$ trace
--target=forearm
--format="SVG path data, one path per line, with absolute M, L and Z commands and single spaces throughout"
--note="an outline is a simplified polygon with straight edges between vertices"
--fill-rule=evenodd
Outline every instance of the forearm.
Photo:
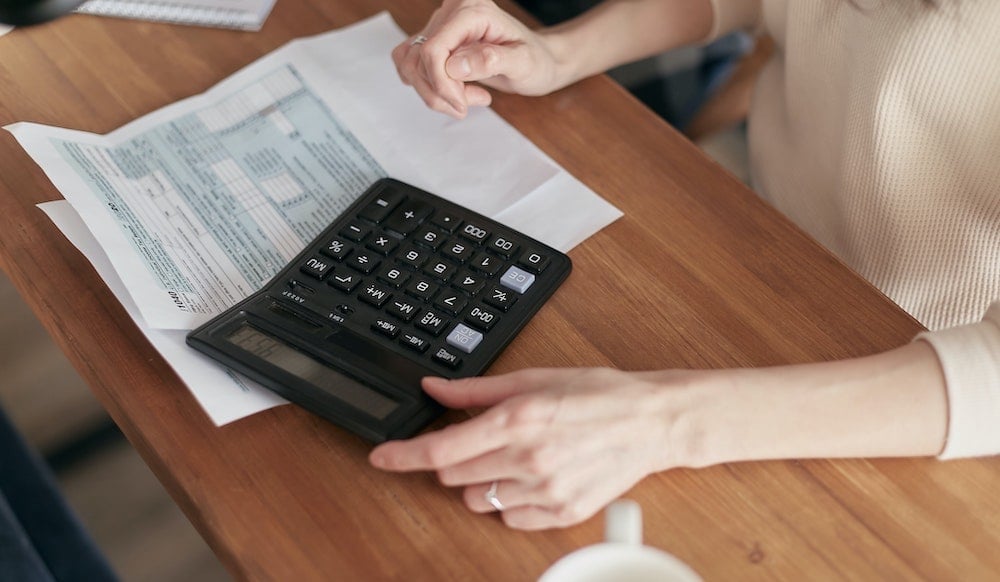
M 936 455 L 942 450 L 947 431 L 947 399 L 943 375 L 932 347 L 920 341 L 879 355 L 843 361 L 771 368 L 736 370 L 719 373 L 707 386 L 699 386 L 689 396 L 689 410 L 680 426 L 686 434 L 676 439 L 689 444 L 681 463 L 691 466 L 705 466 L 723 462 L 771 459 L 917 456 Z
M 578 17 L 554 27 L 539 30 L 559 64 L 561 86 L 565 86 L 583 78 L 602 72 L 619 65 L 702 40 L 709 34 L 713 21 L 713 10 L 710 0 L 612 0 L 603 3 Z

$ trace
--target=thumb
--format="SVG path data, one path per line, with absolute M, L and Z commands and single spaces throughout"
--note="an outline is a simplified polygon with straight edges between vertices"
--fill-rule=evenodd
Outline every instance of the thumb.
M 523 52 L 511 47 L 486 43 L 476 43 L 457 50 L 447 59 L 445 69 L 450 78 L 465 82 L 479 81 L 502 75 L 512 79 L 522 77 L 530 73 L 528 64 L 524 62 Z
M 491 406 L 509 398 L 535 389 L 535 383 L 530 381 L 523 373 L 516 372 L 502 375 L 483 377 L 473 377 L 451 380 L 438 377 L 424 377 L 421 385 L 429 395 L 442 404 L 450 408 L 486 407 Z

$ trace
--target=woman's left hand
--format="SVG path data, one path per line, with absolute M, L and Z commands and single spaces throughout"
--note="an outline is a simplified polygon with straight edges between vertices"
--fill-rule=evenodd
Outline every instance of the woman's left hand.
M 670 446 L 671 430 L 682 411 L 677 397 L 684 391 L 663 382 L 688 376 L 680 372 L 625 372 L 609 369 L 531 369 L 498 376 L 452 380 L 425 378 L 422 385 L 429 394 L 444 405 L 454 408 L 493 406 L 489 410 L 465 422 L 407 440 L 384 443 L 373 450 L 369 459 L 375 467 L 391 471 L 436 471 L 443 485 L 464 487 L 464 501 L 475 513 L 497 510 L 485 496 L 492 482 L 497 482 L 496 495 L 502 506 L 502 517 L 509 526 L 522 529 L 538 529 L 569 526 L 589 518 L 650 473 L 677 465 L 679 460 Z

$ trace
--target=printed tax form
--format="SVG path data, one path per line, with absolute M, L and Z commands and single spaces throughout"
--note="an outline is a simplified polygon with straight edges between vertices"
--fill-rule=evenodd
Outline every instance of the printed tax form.
M 197 326 L 260 287 L 377 178 L 389 175 L 436 193 L 566 251 L 620 216 L 620 212 L 579 182 L 489 109 L 476 110 L 459 122 L 427 109 L 413 90 L 400 84 L 389 55 L 405 35 L 384 13 L 350 27 L 290 43 L 241 70 L 203 94 L 169 105 L 104 136 L 22 122 L 7 127 L 67 200 L 54 211 L 64 217 L 67 202 L 83 222 L 55 218 L 52 205 L 45 208 L 73 242 L 91 236 L 97 245 L 77 244 L 113 289 L 106 271 L 110 267 L 121 281 L 119 299 L 135 303 L 130 313 L 143 331 L 164 330 L 153 342 L 218 425 L 275 404 L 272 394 L 232 375 L 226 389 L 261 402 L 234 408 L 229 398 L 217 398 L 219 377 L 198 372 L 219 367 L 187 349 L 167 349 L 164 342 L 183 342 L 183 331 Z

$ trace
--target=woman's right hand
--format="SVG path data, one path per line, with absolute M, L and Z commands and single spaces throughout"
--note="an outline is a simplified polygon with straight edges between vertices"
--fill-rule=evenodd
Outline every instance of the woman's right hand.
M 477 83 L 507 92 L 525 95 L 542 95 L 561 87 L 558 62 L 551 45 L 544 35 L 536 33 L 488 0 L 445 0 L 421 32 L 398 45 L 391 53 L 402 81 L 414 88 L 430 108 L 457 118 L 464 118 L 470 106 L 488 106 L 491 102 L 491 93 Z M 425 42 L 414 42 L 425 37 Z

